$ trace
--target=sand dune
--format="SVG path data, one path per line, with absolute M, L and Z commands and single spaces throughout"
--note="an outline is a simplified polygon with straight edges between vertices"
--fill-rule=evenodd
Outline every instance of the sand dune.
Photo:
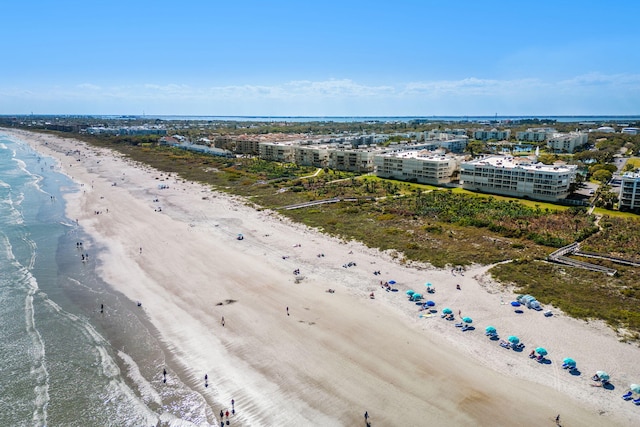
M 257 211 L 238 199 L 133 163 L 109 151 L 92 148 L 81 142 L 11 130 L 13 134 L 45 154 L 58 158 L 62 170 L 83 186 L 68 198 L 68 215 L 106 248 L 98 253 L 101 274 L 108 283 L 134 301 L 138 300 L 187 375 L 197 378 L 207 371 L 213 387 L 201 391 L 215 412 L 233 397 L 238 411 L 232 425 L 341 426 L 364 425 L 364 410 L 370 414 L 372 425 L 416 426 L 429 425 L 551 425 L 559 412 L 564 425 L 630 425 L 640 419 L 640 408 L 619 398 L 631 382 L 640 382 L 640 351 L 636 345 L 622 343 L 602 323 L 573 320 L 556 311 L 550 319 L 532 310 L 517 316 L 509 304 L 514 295 L 494 283 L 481 265 L 468 269 L 462 275 L 417 264 L 402 265 L 388 255 L 353 242 L 344 242 L 292 223 L 272 211 Z M 445 306 L 472 318 L 477 330 L 464 332 L 438 316 L 420 318 L 417 305 L 406 300 L 406 289 L 423 290 L 426 282 L 434 283 L 437 292 L 430 296 L 441 310 Z M 518 335 L 527 346 L 522 353 L 504 349 L 484 336 L 484 326 L 495 325 L 502 337 Z M 592 387 L 591 375 L 599 369 L 610 372 L 615 391 Z M 538 346 L 547 348 L 552 364 L 540 364 L 527 358 L 529 350 Z M 560 368 L 563 357 L 576 358 L 581 375 L 575 376 Z M 379 281 L 396 279 L 398 292 L 384 292 Z

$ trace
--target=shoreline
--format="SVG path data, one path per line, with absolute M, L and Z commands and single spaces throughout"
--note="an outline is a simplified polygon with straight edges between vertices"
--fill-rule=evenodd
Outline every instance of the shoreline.
M 208 190 L 198 184 L 186 183 L 102 149 L 48 135 L 1 129 L 31 145 L 35 150 L 58 159 L 62 171 L 84 187 L 67 197 L 67 215 L 107 249 L 98 253 L 98 272 L 107 283 L 133 301 L 139 301 L 172 354 L 195 379 L 208 372 L 210 387 L 199 390 L 208 402 L 237 402 L 233 425 L 352 425 L 362 421 L 364 410 L 369 412 L 373 424 L 420 425 L 428 416 L 430 425 L 507 425 L 514 421 L 509 412 L 518 407 L 518 415 L 533 425 L 548 422 L 560 411 L 563 422 L 575 425 L 630 424 L 637 416 L 638 407 L 619 398 L 631 382 L 640 381 L 637 346 L 618 342 L 612 331 L 600 323 L 574 320 L 557 312 L 551 319 L 529 310 L 518 317 L 507 304 L 514 297 L 486 276 L 487 267 L 473 266 L 461 276 L 417 264 L 401 266 L 386 254 L 354 242 L 345 242 L 293 223 L 273 212 L 253 210 L 240 198 Z M 419 290 L 428 281 L 435 284 L 437 309 L 447 306 L 473 318 L 477 330 L 464 333 L 439 317 L 419 318 L 416 304 L 406 302 L 405 289 Z M 504 350 L 484 336 L 484 326 L 495 325 L 502 337 L 517 334 L 527 346 L 523 354 Z M 610 391 L 590 387 L 590 377 L 597 369 L 609 372 L 617 389 Z M 548 348 L 552 365 L 540 365 L 525 357 L 529 350 L 538 346 Z M 574 377 L 559 367 L 563 357 L 574 357 L 583 375 Z M 383 292 L 379 280 L 397 280 L 399 292 Z M 299 268 L 304 279 L 296 283 L 292 270 Z M 157 183 L 167 184 L 170 188 L 158 189 Z M 336 288 L 334 295 L 325 292 L 326 288 Z M 356 262 L 354 267 L 344 268 L 346 262 Z M 80 155 L 65 155 L 79 149 Z M 374 301 L 366 296 L 375 291 Z M 234 239 L 241 232 L 245 240 Z

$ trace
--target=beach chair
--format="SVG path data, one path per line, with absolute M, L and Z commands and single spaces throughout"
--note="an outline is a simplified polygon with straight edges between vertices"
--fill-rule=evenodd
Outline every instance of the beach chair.
M 504 348 L 509 349 L 510 347 L 509 343 L 508 343 L 504 341 L 502 341 L 501 343 L 500 341 L 500 346 Z
M 634 399 L 633 402 L 636 405 L 640 405 L 640 398 L 636 398 L 638 399 Z
M 621 396 L 625 400 L 631 400 L 633 395 L 634 394 L 630 391 Z
M 463 327 L 463 323 L 456 323 L 455 326 L 456 327 L 462 328 Z

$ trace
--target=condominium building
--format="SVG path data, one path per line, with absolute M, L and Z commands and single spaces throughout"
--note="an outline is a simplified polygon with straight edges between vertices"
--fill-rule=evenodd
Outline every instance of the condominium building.
M 536 128 L 534 129 L 528 129 L 525 131 L 521 131 L 516 133 L 516 138 L 518 141 L 535 142 L 542 142 L 546 140 L 550 137 L 555 133 L 557 133 L 556 129 L 549 128 Z
M 581 132 L 572 132 L 567 134 L 563 133 L 556 133 L 547 141 L 547 147 L 554 152 L 558 152 L 573 153 L 575 149 L 587 144 L 588 140 L 588 134 Z
M 640 209 L 640 173 L 629 172 L 622 175 L 619 199 L 619 210 L 636 210 Z
M 556 201 L 566 198 L 569 194 L 569 185 L 574 181 L 577 169 L 576 165 L 546 165 L 539 163 L 533 163 L 530 159 L 505 156 L 492 156 L 462 163 L 460 177 L 463 188 L 473 191 L 478 191 L 515 197 L 527 197 L 533 199 L 548 201 Z
M 455 157 L 443 154 L 439 154 L 429 151 L 421 150 L 423 151 L 402 151 L 375 155 L 374 158 L 376 176 L 428 184 L 441 185 L 451 182 L 452 178 L 459 167 L 459 162 Z
M 329 151 L 329 158 L 328 167 L 332 169 L 353 172 L 366 173 L 374 170 L 374 155 L 380 151 L 373 150 L 340 149 L 333 149 Z
M 479 140 L 485 141 L 492 140 L 508 140 L 510 136 L 511 130 L 507 129 L 508 130 L 500 130 L 494 129 L 488 130 L 474 130 L 473 135 L 474 139 Z
M 287 144 L 274 142 L 261 142 L 259 145 L 259 157 L 264 160 L 291 163 L 295 162 L 295 146 L 291 144 Z
M 326 167 L 328 166 L 329 156 L 329 149 L 325 146 L 298 145 L 294 149 L 294 162 L 299 165 L 305 166 Z

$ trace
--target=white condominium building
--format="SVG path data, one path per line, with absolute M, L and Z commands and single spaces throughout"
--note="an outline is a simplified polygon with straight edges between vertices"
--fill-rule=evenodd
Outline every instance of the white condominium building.
M 490 130 L 475 130 L 473 133 L 473 138 L 477 140 L 487 141 L 490 140 L 508 140 L 510 136 L 511 130 L 502 130 L 500 131 L 496 129 L 492 129 Z
M 587 144 L 588 140 L 588 134 L 581 132 L 572 132 L 567 134 L 559 133 L 554 134 L 547 142 L 547 147 L 555 152 L 560 152 L 573 153 L 576 148 Z
M 619 199 L 619 210 L 635 210 L 640 209 L 640 173 L 636 173 L 628 172 L 623 175 L 621 181 L 621 185 Z
M 401 151 L 393 153 L 379 154 L 374 156 L 376 176 L 420 183 L 439 185 L 451 182 L 452 178 L 459 166 L 458 160 L 452 156 L 426 151 Z
M 505 156 L 493 156 L 462 163 L 460 177 L 463 188 L 470 190 L 516 197 L 527 197 L 533 199 L 548 201 L 556 201 L 566 198 L 569 194 L 569 185 L 574 181 L 577 168 L 577 165 L 546 165 L 539 163 L 533 163 L 530 159 Z
M 542 142 L 546 140 L 550 137 L 555 133 L 557 133 L 556 129 L 548 128 L 537 128 L 535 129 L 528 129 L 525 131 L 521 131 L 516 133 L 516 138 L 518 141 L 537 142 Z

